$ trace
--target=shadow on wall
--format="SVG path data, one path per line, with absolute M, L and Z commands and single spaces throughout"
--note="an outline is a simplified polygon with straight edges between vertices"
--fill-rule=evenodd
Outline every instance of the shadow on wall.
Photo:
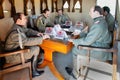
M 10 30 L 13 24 L 14 23 L 12 18 L 2 18 L 4 19 L 0 19 L 0 37 L 2 41 L 4 41 L 8 31 Z

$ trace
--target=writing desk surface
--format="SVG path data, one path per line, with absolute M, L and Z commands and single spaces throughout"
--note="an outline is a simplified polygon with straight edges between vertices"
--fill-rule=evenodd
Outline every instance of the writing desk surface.
M 73 45 L 72 43 L 67 41 L 56 39 L 47 39 L 42 41 L 44 42 L 39 46 L 44 47 L 55 51 L 60 52 L 64 54 L 67 54 L 71 49 Z

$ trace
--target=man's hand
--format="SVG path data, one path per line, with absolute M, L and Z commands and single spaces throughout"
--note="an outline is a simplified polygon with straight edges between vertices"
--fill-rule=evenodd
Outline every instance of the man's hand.
M 36 35 L 42 37 L 43 35 L 43 33 L 39 33 Z
M 88 32 L 89 27 L 87 26 L 81 31 L 84 32 Z
M 49 39 L 51 37 L 49 35 L 45 34 L 44 36 L 43 34 L 43 39 Z
M 73 42 L 73 39 L 68 39 L 69 42 Z

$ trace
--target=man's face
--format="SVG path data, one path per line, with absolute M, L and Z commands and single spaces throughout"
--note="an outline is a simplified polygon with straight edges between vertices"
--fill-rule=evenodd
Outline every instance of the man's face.
M 21 25 L 25 26 L 27 22 L 27 20 L 24 14 L 21 14 L 21 19 L 19 19 L 20 23 L 20 25 Z
M 62 15 L 62 10 L 59 10 L 58 13 L 58 15 Z
M 107 14 L 107 12 L 105 11 L 103 11 L 103 16 L 106 16 Z
M 94 12 L 94 7 L 92 7 L 89 12 L 89 15 L 92 17 L 90 18 L 94 18 L 95 10 Z
M 50 13 L 50 11 L 46 11 L 45 16 L 47 19 L 49 17 Z

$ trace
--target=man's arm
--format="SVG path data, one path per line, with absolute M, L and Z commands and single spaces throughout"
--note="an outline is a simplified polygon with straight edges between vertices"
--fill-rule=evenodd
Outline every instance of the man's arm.
M 38 20 L 37 18 L 37 22 L 35 23 L 37 23 L 37 27 L 38 31 L 39 31 L 42 32 L 40 31 L 44 32 L 45 30 L 45 25 L 47 24 L 43 24 L 42 20 L 41 19 L 40 17 Z
M 26 34 L 22 32 L 18 33 L 16 32 L 17 33 L 13 33 L 11 36 L 11 42 L 14 43 L 19 44 L 19 34 L 20 34 L 22 40 L 21 41 L 23 42 L 21 42 L 23 46 L 32 46 L 41 44 L 43 39 L 42 37 L 35 37 L 29 38 L 25 35 Z
M 85 37 L 78 39 L 73 40 L 73 44 L 75 44 L 75 46 L 82 45 L 90 45 L 96 41 L 100 36 L 102 32 L 101 28 L 100 27 L 95 25 L 95 26 L 92 27 L 86 37 Z

